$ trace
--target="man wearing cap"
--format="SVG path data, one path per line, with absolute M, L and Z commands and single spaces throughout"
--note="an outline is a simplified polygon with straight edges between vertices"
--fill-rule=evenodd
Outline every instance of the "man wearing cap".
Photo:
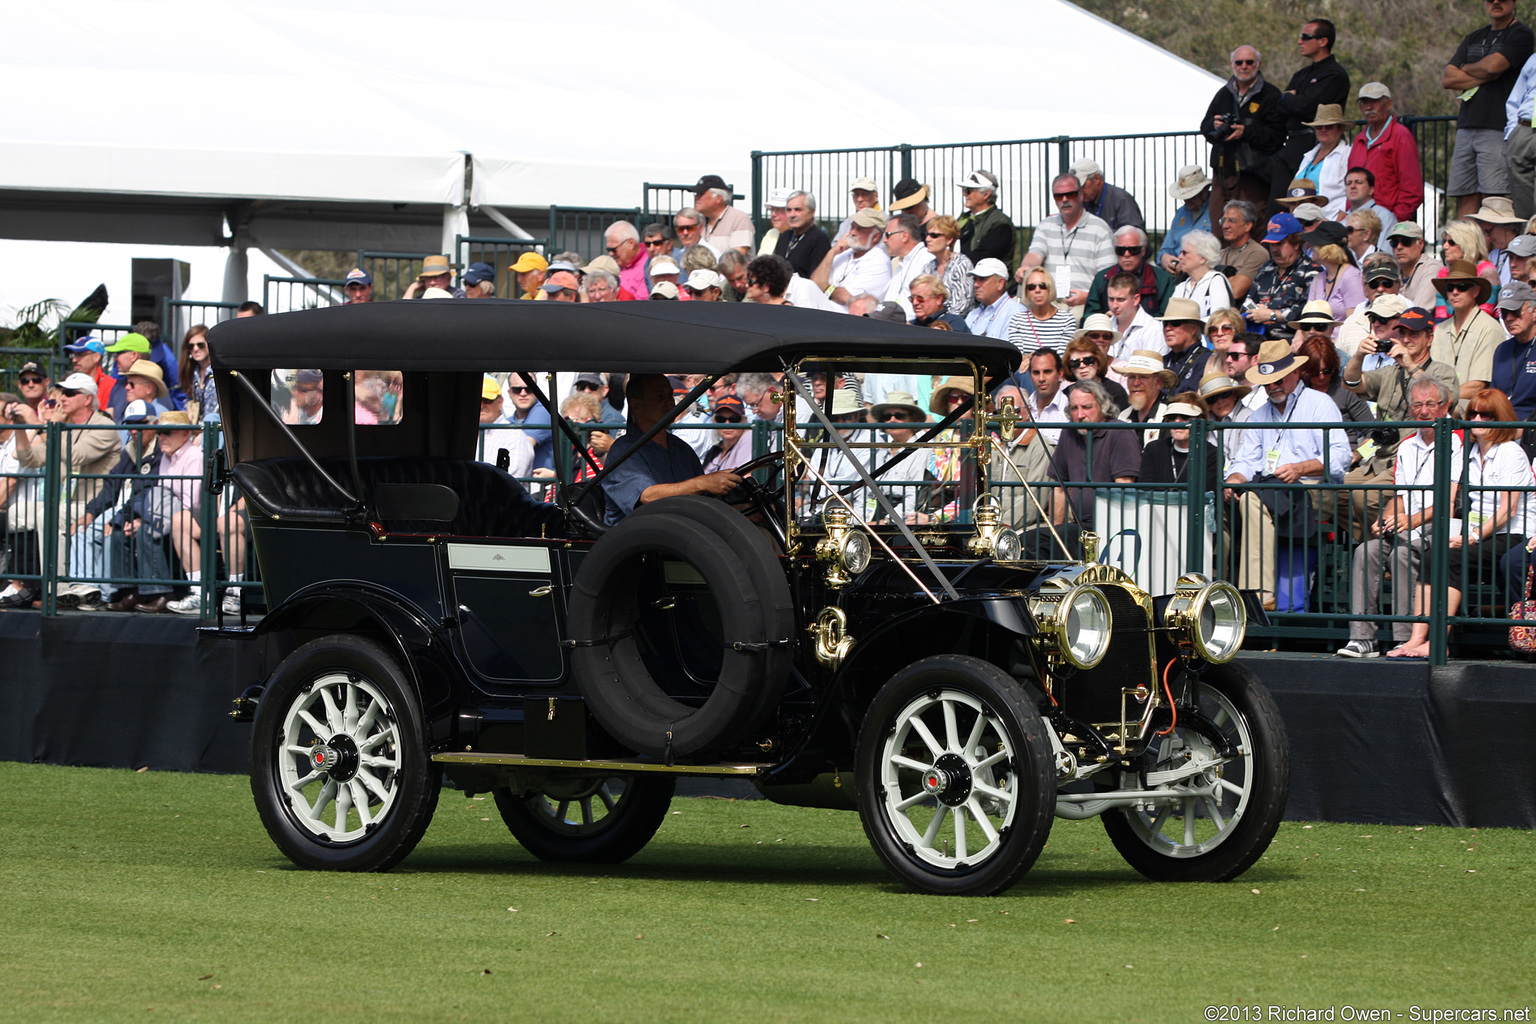
M 1141 209 L 1134 198 L 1126 190 L 1106 182 L 1101 166 L 1090 158 L 1082 157 L 1069 166 L 1069 172 L 1076 176 L 1081 185 L 1081 201 L 1085 211 L 1098 217 L 1110 225 L 1112 231 L 1117 231 L 1123 226 L 1132 226 L 1144 230 L 1145 222 Z
M 1287 423 L 1343 423 L 1338 407 L 1326 393 L 1301 385 L 1305 358 L 1292 353 L 1287 342 L 1277 339 L 1262 343 L 1258 362 L 1246 371 L 1246 382 L 1261 386 L 1269 400 L 1250 416 L 1235 458 L 1229 468 L 1226 496 L 1230 501 L 1243 484 L 1313 483 L 1325 478 L 1334 484 L 1342 480 L 1352 460 L 1347 433 L 1342 428 L 1325 431 L 1321 427 L 1285 429 Z M 1260 590 L 1266 608 L 1276 608 L 1276 536 L 1281 531 L 1294 540 L 1305 540 L 1312 503 L 1306 492 L 1267 488 L 1243 490 L 1238 508 L 1242 523 L 1241 562 L 1238 573 L 1238 587 Z
M 678 494 L 696 494 L 722 497 L 740 485 L 740 477 L 728 470 L 705 474 L 697 455 L 689 445 L 663 429 L 609 472 L 601 484 L 605 498 L 605 525 L 613 526 L 640 505 Z M 673 410 L 673 387 L 662 374 L 633 374 L 625 385 L 629 417 L 625 434 L 616 439 L 605 462 L 611 467 L 635 447 L 643 434 Z
M 624 414 L 609 401 L 610 390 L 609 379 L 601 372 L 585 372 L 577 375 L 571 387 L 571 394 L 587 393 L 597 398 L 599 403 L 599 411 L 598 422 L 608 425 L 622 426 L 625 421 Z M 718 394 L 713 386 L 708 393 L 708 397 L 713 398 Z
M 1122 272 L 1109 277 L 1106 288 L 1106 304 L 1112 332 L 1119 334 L 1104 351 L 1112 362 L 1138 349 L 1149 350 L 1165 355 L 1168 351 L 1163 335 L 1162 324 L 1140 302 L 1140 277 Z M 1089 321 L 1100 314 L 1090 314 L 1084 317 L 1083 329 L 1088 329 Z M 1109 378 L 1119 382 L 1118 375 L 1111 371 Z
M 724 284 L 724 280 L 716 271 L 700 268 L 691 272 L 684 288 L 692 301 L 721 302 Z
M 921 184 L 912 178 L 903 178 L 893 187 L 892 198 L 889 208 L 891 214 L 904 213 L 915 217 L 924 225 L 939 214 L 929 206 L 929 187 L 925 184 Z
M 523 478 L 531 476 L 534 457 L 534 445 L 529 431 L 508 429 L 504 425 L 507 421 L 503 414 L 505 401 L 500 385 L 495 377 L 486 375 L 483 379 L 477 442 L 478 461 L 497 465 L 502 450 L 507 451 L 508 461 L 506 471 L 516 477 Z
M 1516 19 L 1515 0 L 1484 0 L 1490 24 L 1471 33 L 1462 40 L 1442 74 L 1442 88 L 1457 94 L 1460 102 L 1455 143 L 1446 192 L 1457 198 L 1457 217 L 1466 217 L 1477 209 L 1485 195 L 1509 196 L 1510 185 L 1505 148 L 1506 104 L 1521 70 L 1536 49 L 1536 39 L 1531 29 Z
M 1093 278 L 1084 307 L 1085 316 L 1108 311 L 1107 292 L 1110 278 L 1123 274 L 1133 275 L 1139 281 L 1136 290 L 1139 306 L 1149 314 L 1157 316 L 1164 308 L 1174 289 L 1174 277 L 1149 261 L 1149 238 L 1140 226 L 1128 225 L 1116 229 L 1113 240 L 1116 264 L 1102 270 Z
M 21 401 L 28 405 L 35 415 L 41 416 L 51 381 L 38 362 L 29 360 L 23 363 L 17 372 L 17 387 Z
M 483 262 L 470 263 L 463 277 L 465 298 L 494 298 L 496 294 L 495 285 L 496 270 L 493 265 Z
M 546 277 L 540 288 L 541 297 L 549 300 L 575 303 L 580 301 L 580 284 L 575 274 L 568 271 L 552 271 Z
M 1359 89 L 1358 101 L 1366 126 L 1355 138 L 1350 148 L 1348 167 L 1365 167 L 1375 176 L 1375 201 L 1392 213 L 1397 221 L 1411 220 L 1423 201 L 1424 183 L 1418 148 L 1413 134 L 1396 119 L 1392 112 L 1393 101 L 1390 89 L 1382 82 L 1369 82 Z
M 548 263 L 544 256 L 531 250 L 524 250 L 509 268 L 509 272 L 515 276 L 521 299 L 528 300 L 540 299 L 544 297 L 540 289 L 544 281 Z
M 1287 205 L 1291 212 L 1302 226 L 1303 231 L 1308 231 L 1327 216 L 1324 209 L 1314 202 L 1306 201 L 1293 204 L 1288 204 L 1282 199 L 1277 201 L 1283 205 Z
M 852 226 L 846 235 L 834 242 L 820 264 L 811 275 L 811 280 L 837 303 L 845 308 L 854 296 L 863 294 L 884 295 L 891 279 L 890 259 L 881 241 L 886 225 L 886 215 L 880 211 L 871 208 L 858 210 L 852 217 Z
M 787 227 L 788 218 L 787 208 L 791 190 L 780 188 L 771 190 L 765 204 L 765 209 L 770 225 L 757 248 L 755 255 L 770 255 L 774 253 L 778 240 Z
M 694 187 L 695 206 L 705 219 L 702 241 L 718 254 L 734 248 L 746 255 L 753 251 L 754 229 L 750 218 L 732 205 L 733 194 L 719 175 L 703 175 Z
M 344 280 L 343 292 L 345 305 L 369 303 L 373 301 L 373 279 L 371 273 L 360 268 L 354 268 L 348 272 Z
M 977 304 L 965 318 L 966 327 L 973 334 L 1007 341 L 1009 323 L 1014 316 L 1024 311 L 1025 307 L 1007 293 L 1008 274 L 1006 265 L 998 258 L 986 258 L 976 265 L 974 272 L 974 290 Z
M 1512 335 L 1495 349 L 1490 386 L 1505 392 L 1520 420 L 1536 420 L 1536 333 L 1536 290 L 1522 280 L 1501 288 L 1498 308 L 1504 327 Z
M 1409 403 L 1409 382 L 1420 376 L 1432 377 L 1454 391 L 1458 385 L 1454 368 L 1431 357 L 1433 320 L 1425 308 L 1411 307 L 1392 317 L 1397 305 L 1387 298 L 1379 299 L 1368 312 L 1372 325 L 1372 335 L 1362 340 L 1339 375 L 1342 386 L 1376 403 L 1377 417 L 1381 422 L 1400 422 L 1415 419 Z M 1350 486 L 1351 528 L 1357 542 L 1366 538 L 1366 526 L 1375 521 L 1382 502 L 1381 488 L 1391 483 L 1397 444 L 1378 445 L 1373 442 L 1369 448 L 1362 446 L 1360 462 L 1343 479 Z M 1392 361 L 1376 369 L 1364 369 L 1369 358 L 1384 353 Z
M 1204 374 L 1211 351 L 1202 344 L 1205 325 L 1198 303 L 1190 299 L 1171 299 L 1163 315 L 1158 318 L 1163 324 L 1163 340 L 1169 351 L 1163 358 L 1164 367 L 1174 375 L 1174 380 L 1166 385 L 1166 393 L 1170 395 L 1197 389 L 1199 380 Z
M 882 297 L 886 301 L 897 302 L 903 307 L 909 320 L 916 316 L 910 300 L 911 284 L 919 277 L 932 274 L 936 267 L 936 257 L 926 247 L 922 222 L 913 214 L 899 213 L 891 216 L 884 230 L 885 247 L 890 255 L 893 269 L 889 283 Z
M 453 273 L 449 257 L 442 255 L 433 255 L 425 257 L 421 271 L 402 296 L 403 299 L 412 299 L 425 298 L 427 290 L 435 288 L 449 292 L 452 298 L 466 298 L 463 287 L 456 287 L 452 285 Z
M 1363 166 L 1351 166 L 1346 173 L 1344 182 L 1345 190 L 1345 204 L 1343 209 L 1335 215 L 1335 220 L 1344 221 L 1350 213 L 1369 211 L 1376 215 L 1382 224 L 1382 236 L 1396 226 L 1397 218 L 1375 199 L 1375 175 Z
M 1066 289 L 1065 304 L 1080 311 L 1088 298 L 1088 289 L 1099 272 L 1115 264 L 1113 233 L 1106 221 L 1084 210 L 1080 181 L 1074 174 L 1064 174 L 1052 180 L 1052 196 L 1058 212 L 1043 219 L 1034 230 L 1029 248 L 1015 276 L 1021 284 L 1033 268 L 1043 266 L 1054 278 L 1059 289 Z
M 1211 232 L 1210 205 L 1212 183 L 1199 166 L 1187 165 L 1180 168 L 1176 180 L 1168 186 L 1169 195 L 1180 203 L 1158 253 L 1158 263 L 1169 274 L 1178 274 L 1177 261 L 1184 235 L 1193 230 Z
M 1175 374 L 1165 368 L 1162 355 L 1150 350 L 1137 350 L 1112 365 L 1112 370 L 1121 375 L 1128 396 L 1127 407 L 1118 414 L 1119 421 L 1144 424 L 1161 422 L 1164 405 L 1163 393 L 1174 384 Z M 1138 448 L 1159 435 L 1154 429 L 1140 432 L 1137 438 Z
M 1284 182 L 1294 177 L 1302 158 L 1316 143 L 1316 135 L 1306 123 L 1317 119 L 1319 104 L 1337 104 L 1341 108 L 1347 101 L 1350 90 L 1349 74 L 1332 54 L 1337 32 L 1334 24 L 1325 18 L 1306 22 L 1300 30 L 1299 55 L 1306 62 L 1292 77 L 1277 103 L 1286 137 L 1275 158 L 1272 197 L 1282 194 Z
M 1246 199 L 1257 204 L 1267 204 L 1272 176 L 1272 156 L 1284 140 L 1284 130 L 1279 109 L 1279 89 L 1265 80 L 1261 70 L 1262 59 L 1257 49 L 1249 45 L 1241 45 L 1232 51 L 1229 58 L 1232 75 L 1213 98 L 1200 125 L 1201 134 L 1212 144 L 1211 161 L 1221 191 L 1217 199 L 1218 208 L 1230 199 Z
M 1460 382 L 1459 397 L 1464 400 L 1476 395 L 1491 380 L 1493 351 L 1504 339 L 1505 333 L 1498 323 L 1480 307 L 1491 295 L 1492 285 L 1477 273 L 1475 265 L 1467 260 L 1456 260 L 1451 263 L 1446 276 L 1435 281 L 1434 286 L 1446 299 L 1453 315 L 1435 327 L 1431 353 L 1433 359 L 1453 367 Z
M 736 395 L 726 395 L 715 402 L 709 421 L 718 424 L 730 424 L 707 436 L 711 440 L 701 457 L 704 473 L 731 471 L 752 459 L 752 443 L 743 441 L 747 433 L 744 402 Z
M 1246 297 L 1254 281 L 1270 259 L 1268 250 L 1252 236 L 1259 217 L 1257 208 L 1251 203 L 1244 200 L 1233 200 L 1224 205 L 1220 219 L 1224 247 L 1220 254 L 1219 265 L 1232 268 L 1227 275 L 1234 303 L 1240 303 Z
M 1395 260 L 1381 253 L 1374 253 L 1367 262 L 1378 261 L 1369 266 L 1362 267 L 1363 276 L 1369 273 L 1366 285 L 1368 299 L 1346 318 L 1333 339 L 1336 345 L 1346 358 L 1353 355 L 1363 339 L 1378 336 L 1373 321 L 1394 320 L 1411 307 L 1411 303 L 1400 294 L 1400 281 Z M 1377 369 L 1376 359 L 1383 363 L 1390 362 L 1384 350 L 1379 350 L 1376 355 L 1367 357 L 1364 369 Z M 1392 270 L 1386 269 L 1389 262 Z
M 815 223 L 816 201 L 815 196 L 800 189 L 791 193 L 786 204 L 787 230 L 781 234 L 773 254 L 788 260 L 796 275 L 809 279 L 822 262 L 831 247 L 831 238 Z
M 677 289 L 679 285 L 680 267 L 667 255 L 659 255 L 652 258 L 648 263 L 646 272 L 648 278 L 651 282 L 653 296 L 656 285 L 663 283 L 670 283 Z
M 74 372 L 83 373 L 97 382 L 98 406 L 103 412 L 110 412 L 110 394 L 115 382 L 106 372 L 103 366 L 106 350 L 105 344 L 99 339 L 93 336 L 85 336 L 73 343 L 64 346 L 64 351 L 70 356 Z
M 1432 309 L 1436 303 L 1435 281 L 1444 265 L 1427 247 L 1422 227 L 1412 220 L 1404 220 L 1385 235 L 1386 245 L 1397 260 L 1403 281 L 1400 291 L 1411 304 Z
M 56 550 L 61 561 L 67 552 L 70 532 L 83 513 L 86 505 L 102 487 L 102 478 L 117 461 L 122 445 L 116 430 L 91 429 L 69 432 L 57 467 L 58 475 L 43 484 L 56 489 L 59 499 L 59 539 Z M 61 395 L 52 406 L 44 404 L 41 416 L 23 401 L 12 406 L 13 417 L 24 427 L 13 432 L 16 459 L 23 470 L 43 469 L 46 461 L 46 443 L 42 427 L 44 422 L 56 422 L 66 427 L 84 425 L 107 428 L 113 423 L 98 409 L 96 381 L 83 373 L 72 373 L 59 382 Z M 37 508 L 18 521 L 43 523 L 42 509 Z M 158 371 L 158 365 L 146 361 L 148 366 Z
M 1350 612 L 1359 618 L 1350 619 L 1349 641 L 1335 653 L 1347 658 L 1376 658 L 1380 653 L 1377 640 L 1378 624 L 1364 616 L 1380 615 L 1384 566 L 1390 553 L 1394 613 L 1401 614 L 1412 607 L 1413 587 L 1421 567 L 1423 551 L 1429 539 L 1424 529 L 1435 514 L 1436 461 L 1448 458 L 1453 466 L 1462 467 L 1460 437 L 1451 432 L 1448 452 L 1436 452 L 1434 421 L 1450 415 L 1455 390 L 1436 378 L 1419 373 L 1406 384 L 1412 420 L 1426 421 L 1422 429 L 1406 431 L 1398 447 L 1391 481 L 1398 486 L 1415 488 L 1397 492 L 1390 503 L 1370 525 L 1370 537 L 1356 548 L 1352 557 Z M 1407 621 L 1392 623 L 1393 638 L 1401 644 L 1409 640 L 1413 625 Z M 1454 508 L 1458 478 L 1453 475 L 1449 497 Z
M 1259 271 L 1248 294 L 1249 303 L 1244 311 L 1249 323 L 1268 329 L 1300 316 L 1313 281 L 1322 268 L 1308 257 L 1302 242 L 1302 226 L 1293 214 L 1282 211 L 1269 220 L 1267 233 L 1261 241 L 1270 254 L 1270 262 Z
M 107 405 L 103 410 L 109 413 L 113 419 L 120 422 L 124 408 L 128 402 L 126 386 L 126 375 L 129 368 L 141 359 L 147 359 L 150 349 L 149 340 L 134 331 L 121 336 L 118 341 L 106 347 L 105 352 L 113 356 L 117 378 L 110 392 Z
M 873 178 L 865 176 L 855 179 L 849 189 L 854 213 L 863 210 L 880 210 L 877 186 Z M 838 226 L 833 236 L 834 243 L 842 239 L 853 226 L 853 218 L 851 213 Z
M 998 178 L 989 171 L 978 169 L 973 171 L 959 183 L 966 212 L 958 220 L 960 231 L 960 252 L 975 264 L 990 258 L 1006 263 L 1013 258 L 1015 228 L 1011 219 L 997 207 Z

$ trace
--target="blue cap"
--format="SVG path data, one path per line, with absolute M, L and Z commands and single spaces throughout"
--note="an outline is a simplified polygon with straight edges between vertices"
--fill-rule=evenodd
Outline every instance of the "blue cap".
M 105 343 L 93 336 L 85 336 L 71 344 L 64 346 L 64 351 L 73 354 L 78 354 L 89 351 L 104 357 L 106 353 Z
M 494 280 L 497 272 L 492 265 L 482 262 L 477 262 L 469 265 L 462 279 L 465 286 L 472 286 L 488 280 Z
M 345 278 L 345 284 L 357 283 L 362 285 L 369 286 L 373 284 L 372 274 L 360 268 L 356 268 L 348 272 Z
M 1279 242 L 1292 235 L 1299 234 L 1304 230 L 1298 219 L 1292 214 L 1288 212 L 1281 212 L 1271 219 L 1268 224 L 1268 232 L 1262 241 L 1268 243 Z

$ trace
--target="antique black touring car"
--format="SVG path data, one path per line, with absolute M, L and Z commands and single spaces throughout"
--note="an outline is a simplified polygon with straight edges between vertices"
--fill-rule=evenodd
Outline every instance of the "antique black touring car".
M 1092 535 L 1084 535 L 1084 560 L 1023 560 L 1016 531 L 998 514 L 1017 417 L 1010 402 L 991 412 L 987 392 L 1019 362 L 1009 343 L 778 306 L 648 302 L 581 304 L 484 301 L 382 303 L 229 321 L 211 332 L 232 477 L 246 504 L 270 611 L 257 624 L 220 627 L 243 646 L 236 717 L 254 722 L 251 782 L 261 817 L 275 844 L 299 866 L 348 870 L 385 870 L 409 854 L 427 827 L 445 777 L 463 791 L 492 794 L 512 835 L 541 859 L 615 863 L 642 849 L 664 819 L 678 776 L 739 776 L 777 802 L 856 809 L 878 857 L 911 889 L 940 894 L 992 894 L 1013 885 L 1037 859 L 1054 817 L 1099 817 L 1123 858 L 1152 880 L 1227 880 L 1249 868 L 1269 845 L 1288 797 L 1289 755 L 1282 722 L 1264 686 L 1236 660 L 1247 623 L 1246 597 L 1225 583 L 1187 573 L 1171 594 L 1149 595 L 1120 569 L 1094 561 Z M 787 431 L 775 451 L 746 466 L 736 494 L 662 498 L 605 527 L 601 483 L 620 458 L 599 469 L 546 393 L 555 371 L 704 374 L 673 412 L 693 406 L 718 374 L 775 373 Z M 560 479 L 551 500 L 538 500 L 498 465 L 475 460 L 483 373 L 522 372 L 554 419 L 553 442 L 589 479 Z M 959 381 L 966 398 L 909 444 L 838 429 L 812 382 L 889 371 Z M 899 508 L 882 484 L 914 452 L 953 469 L 929 516 Z M 820 479 L 829 450 L 857 469 L 852 486 Z M 824 501 L 805 502 L 807 483 L 826 483 Z

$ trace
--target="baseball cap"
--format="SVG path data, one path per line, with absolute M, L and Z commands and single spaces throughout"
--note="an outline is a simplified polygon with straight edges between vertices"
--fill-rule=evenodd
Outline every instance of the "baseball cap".
M 853 180 L 850 186 L 850 191 L 866 191 L 877 192 L 878 190 L 876 182 L 872 177 L 863 176 Z
M 69 375 L 59 382 L 58 386 L 67 391 L 85 392 L 96 398 L 98 393 L 96 381 L 92 376 L 77 372 Z
M 1536 235 L 1530 234 L 1523 234 L 1518 236 L 1509 243 L 1505 251 L 1511 255 L 1523 258 L 1529 258 L 1536 255 Z
M 73 354 L 78 354 L 88 351 L 94 352 L 99 355 L 106 355 L 106 345 L 99 339 L 93 336 L 85 336 L 71 344 L 64 346 L 64 351 Z
M 1498 308 L 1506 310 L 1519 310 L 1524 304 L 1536 302 L 1536 291 L 1526 282 L 1517 280 L 1503 286 L 1498 303 Z
M 789 198 L 794 190 L 784 188 L 770 190 L 766 205 L 771 208 L 782 209 L 787 208 Z
M 973 273 L 974 278 L 999 277 L 1007 279 L 1009 275 L 1006 265 L 1000 259 L 988 257 L 982 260 L 975 266 Z
M 696 196 L 702 194 L 710 189 L 727 189 L 727 184 L 721 176 L 713 174 L 708 174 L 701 177 L 692 189 Z
M 863 209 L 856 212 L 851 218 L 853 225 L 863 228 L 869 228 L 873 227 L 884 228 L 887 223 L 887 217 L 883 212 L 873 209 Z
M 117 353 L 127 351 L 131 351 L 147 355 L 151 350 L 150 342 L 143 335 L 131 332 L 123 335 L 116 343 L 105 348 L 105 353 Z
M 1325 218 L 1325 211 L 1315 203 L 1302 203 L 1296 205 L 1292 211 L 1297 220 L 1305 226 L 1313 224 Z
M 1301 233 L 1303 228 L 1296 216 L 1288 212 L 1282 212 L 1270 220 L 1268 224 L 1268 232 L 1261 241 L 1268 243 L 1273 243 L 1282 241 L 1289 236 Z
M 1372 81 L 1362 85 L 1358 94 L 1358 99 L 1378 99 L 1391 98 L 1391 91 L 1384 83 Z
M 125 424 L 151 422 L 155 422 L 156 417 L 148 403 L 140 398 L 128 403 L 124 410 L 122 421 Z
M 1411 308 L 1407 299 L 1400 295 L 1389 294 L 1380 296 L 1371 302 L 1365 311 L 1368 317 L 1385 320 L 1398 317 Z
M 1400 237 L 1412 239 L 1423 239 L 1425 235 L 1422 226 L 1415 221 L 1401 221 L 1386 233 L 1386 238 Z
M 895 323 L 907 324 L 907 317 L 904 309 L 899 303 L 891 301 L 883 301 L 864 314 L 865 317 Z
M 360 268 L 355 268 L 347 273 L 344 280 L 344 284 L 358 284 L 367 286 L 373 284 L 373 279 L 371 273 Z
M 703 268 L 692 270 L 686 282 L 686 287 L 695 291 L 702 291 L 710 287 L 723 288 L 724 280 L 717 271 Z
M 463 277 L 463 283 L 468 287 L 489 280 L 493 281 L 496 275 L 495 268 L 490 264 L 482 262 L 476 262 L 470 264 Z
M 1069 166 L 1068 171 L 1081 182 L 1087 178 L 1097 175 L 1102 175 L 1102 167 L 1096 160 L 1084 157 L 1075 161 Z
M 1433 330 L 1434 324 L 1432 315 L 1422 307 L 1411 307 L 1400 315 L 1399 324 L 1407 330 L 1417 333 L 1427 332 Z
M 715 405 L 715 413 L 725 410 L 737 413 L 744 417 L 745 415 L 745 406 L 743 400 L 734 395 L 726 395 L 718 400 Z
M 654 285 L 650 294 L 650 299 L 667 300 L 679 300 L 679 290 L 676 284 L 670 281 L 663 281 Z
M 1386 253 L 1377 252 L 1372 254 L 1361 262 L 1361 274 L 1363 282 L 1367 282 L 1385 277 L 1401 283 L 1401 270 L 1395 258 Z
M 658 275 L 680 275 L 680 267 L 669 257 L 661 256 L 652 260 L 649 267 L 649 273 L 652 278 Z
M 576 384 L 591 384 L 601 387 L 604 383 L 601 373 L 593 372 L 585 372 L 577 375 L 574 382 Z
M 974 188 L 996 190 L 999 186 L 999 179 L 989 171 L 978 169 L 973 171 L 958 183 L 961 189 Z
M 548 270 L 549 264 L 545 257 L 538 253 L 530 250 L 522 252 L 517 260 L 508 269 L 514 273 L 522 273 L 534 270 Z

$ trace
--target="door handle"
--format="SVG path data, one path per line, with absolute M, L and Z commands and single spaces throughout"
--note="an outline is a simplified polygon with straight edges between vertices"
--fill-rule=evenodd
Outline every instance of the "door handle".
M 548 596 L 554 591 L 552 585 L 545 585 L 536 588 L 528 592 L 530 597 L 538 598 Z

